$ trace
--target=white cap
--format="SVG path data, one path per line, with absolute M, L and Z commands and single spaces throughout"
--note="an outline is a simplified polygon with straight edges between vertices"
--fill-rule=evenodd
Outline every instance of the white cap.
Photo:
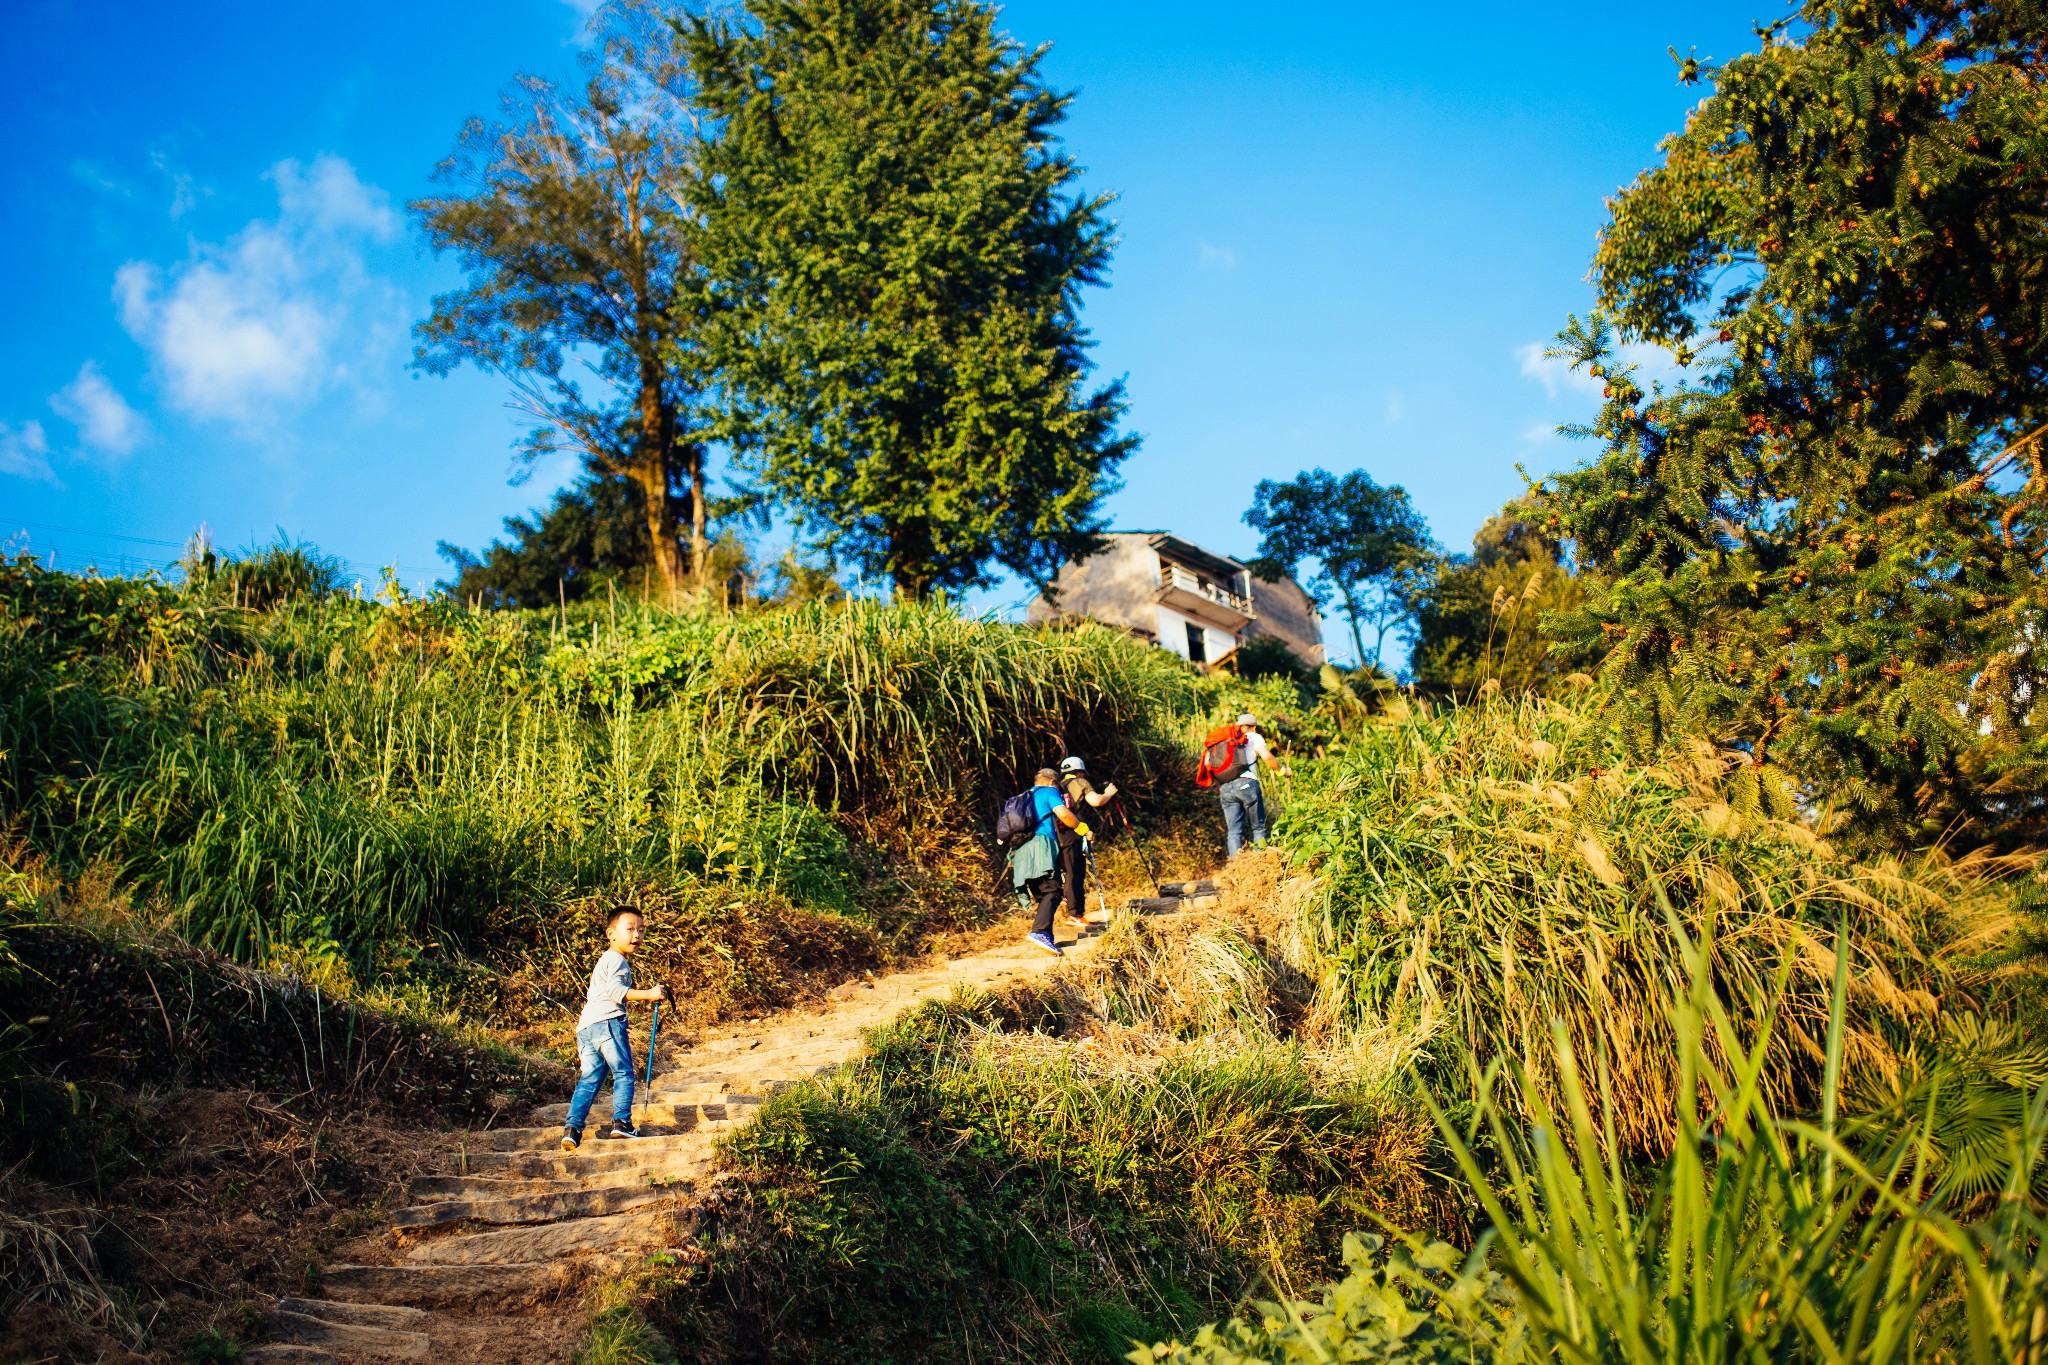
M 1062 772 L 1074 772 L 1085 771 L 1085 761 L 1078 757 L 1068 757 L 1063 759 L 1059 766 Z

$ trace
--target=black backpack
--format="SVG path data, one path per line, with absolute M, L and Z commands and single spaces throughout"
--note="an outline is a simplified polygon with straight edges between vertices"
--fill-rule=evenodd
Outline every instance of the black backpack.
M 1011 797 L 1004 803 L 996 823 L 995 833 L 997 841 L 1013 849 L 1019 847 L 1033 836 L 1040 819 L 1036 809 L 1035 787 Z

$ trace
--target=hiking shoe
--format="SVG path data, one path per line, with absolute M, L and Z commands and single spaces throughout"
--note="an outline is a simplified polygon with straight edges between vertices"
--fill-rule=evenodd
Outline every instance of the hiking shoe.
M 609 1127 L 603 1136 L 612 1139 L 637 1139 L 643 1136 L 633 1126 L 621 1124 L 615 1121 Z
M 1027 934 L 1027 943 L 1053 955 L 1062 955 L 1062 951 L 1049 934 L 1034 932 Z
M 560 1143 L 561 1150 L 565 1152 L 573 1152 L 579 1149 L 582 1134 L 576 1129 L 565 1126 Z
M 1090 921 L 1083 917 L 1077 917 L 1067 914 L 1064 919 L 1067 926 L 1081 933 L 1086 933 L 1091 927 Z

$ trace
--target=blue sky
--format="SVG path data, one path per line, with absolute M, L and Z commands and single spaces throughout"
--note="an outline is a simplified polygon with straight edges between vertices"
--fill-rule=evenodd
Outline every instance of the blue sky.
M 341 556 L 367 578 L 389 563 L 412 585 L 443 575 L 437 540 L 477 547 L 573 472 L 556 466 L 509 485 L 520 420 L 501 381 L 469 371 L 444 380 L 410 373 L 408 329 L 455 272 L 422 252 L 405 213 L 468 115 L 487 112 L 515 72 L 573 78 L 584 10 L 563 0 L 301 6 L 10 0 L 0 52 L 0 116 L 6 120 L 0 246 L 7 323 L 0 331 L 0 535 L 69 567 L 161 564 L 201 522 L 228 546 L 267 540 L 277 527 Z M 1567 314 L 1588 305 L 1587 269 L 1605 198 L 1648 163 L 1700 92 L 1676 85 L 1667 45 L 1722 59 L 1752 47 L 1751 22 L 1783 11 L 1707 0 L 1659 5 L 1307 5 L 1257 14 L 1238 5 L 1018 1 L 1003 22 L 1022 41 L 1052 43 L 1046 73 L 1078 96 L 1065 135 L 1092 188 L 1117 192 L 1121 242 L 1110 283 L 1086 304 L 1103 374 L 1128 377 L 1131 428 L 1145 438 L 1109 508 L 1116 527 L 1168 529 L 1222 552 L 1249 555 L 1257 542 L 1240 520 L 1259 479 L 1357 467 L 1406 486 L 1444 544 L 1462 548 L 1487 515 L 1519 490 L 1518 461 L 1537 474 L 1581 457 L 1551 429 L 1592 412 L 1588 390 L 1535 357 Z

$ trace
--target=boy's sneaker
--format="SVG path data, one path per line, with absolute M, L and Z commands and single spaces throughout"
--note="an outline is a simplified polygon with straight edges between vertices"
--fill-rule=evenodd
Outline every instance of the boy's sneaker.
M 1091 927 L 1090 921 L 1083 917 L 1078 917 L 1068 914 L 1063 916 L 1066 925 L 1082 933 L 1086 933 Z
M 1061 949 L 1049 934 L 1034 932 L 1027 934 L 1027 943 L 1053 955 L 1063 955 Z
M 609 1127 L 604 1135 L 611 1139 L 637 1139 L 643 1136 L 633 1126 L 621 1124 L 615 1121 Z
M 575 1152 L 580 1146 L 581 1132 L 565 1125 L 560 1143 L 561 1150 L 565 1152 Z

